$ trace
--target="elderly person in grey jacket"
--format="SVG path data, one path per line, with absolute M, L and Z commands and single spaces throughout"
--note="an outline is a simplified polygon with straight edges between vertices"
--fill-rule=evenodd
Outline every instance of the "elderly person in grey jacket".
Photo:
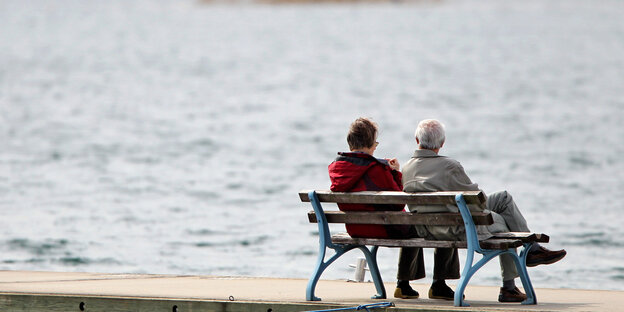
M 455 191 L 474 191 L 479 190 L 479 186 L 471 181 L 458 161 L 438 154 L 445 141 L 445 132 L 444 127 L 438 120 L 428 119 L 420 122 L 415 133 L 415 137 L 418 147 L 413 156 L 402 168 L 404 192 Z M 505 191 L 487 195 L 485 210 L 491 212 L 494 220 L 494 224 L 479 229 L 479 236 L 489 236 L 493 233 L 502 232 L 530 232 L 525 219 L 516 205 L 511 195 Z M 520 302 L 526 299 L 526 295 L 517 288 L 514 281 L 518 274 L 511 255 L 504 254 L 500 256 L 501 271 L 504 285 L 500 288 L 499 302 Z M 420 237 L 443 240 L 448 239 L 465 239 L 465 232 L 463 226 L 417 226 L 416 231 Z M 535 243 L 527 257 L 527 267 L 536 266 L 542 264 L 550 264 L 561 260 L 566 254 L 566 250 L 551 251 Z M 456 249 L 440 249 L 435 252 L 443 252 L 448 255 L 449 271 L 455 271 L 459 276 L 459 261 Z M 458 211 L 456 206 L 432 206 L 418 209 L 418 213 Z M 416 212 L 413 207 L 408 206 L 412 212 Z

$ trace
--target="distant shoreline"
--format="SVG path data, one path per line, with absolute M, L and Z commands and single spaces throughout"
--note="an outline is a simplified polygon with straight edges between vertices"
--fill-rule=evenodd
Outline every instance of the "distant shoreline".
M 439 3 L 445 0 L 198 0 L 199 3 L 204 4 L 332 4 L 371 3 L 379 4 L 382 3 Z

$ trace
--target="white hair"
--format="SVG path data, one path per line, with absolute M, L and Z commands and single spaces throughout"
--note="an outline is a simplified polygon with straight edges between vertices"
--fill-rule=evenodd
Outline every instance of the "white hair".
M 420 148 L 424 149 L 428 149 L 432 150 L 441 148 L 445 140 L 445 132 L 444 125 L 437 120 L 433 119 L 427 119 L 423 120 L 419 123 L 415 132 L 415 137 L 419 142 Z

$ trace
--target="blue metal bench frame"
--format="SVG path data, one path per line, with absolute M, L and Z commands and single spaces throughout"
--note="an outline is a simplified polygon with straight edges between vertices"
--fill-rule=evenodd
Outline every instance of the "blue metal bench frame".
M 463 298 L 465 289 L 471 277 L 485 264 L 497 256 L 507 253 L 513 256 L 514 262 L 521 279 L 527 298 L 522 304 L 537 304 L 536 296 L 526 268 L 526 257 L 533 243 L 524 243 L 519 255 L 514 248 L 503 250 L 482 249 L 479 243 L 476 228 L 472 220 L 472 216 L 461 193 L 454 198 L 462 216 L 466 231 L 467 249 L 466 262 L 455 292 L 454 306 L 470 306 Z M 342 244 L 332 244 L 330 230 L 323 209 L 315 191 L 309 191 L 308 196 L 316 216 L 319 232 L 319 254 L 316 267 L 308 283 L 306 291 L 306 301 L 318 301 L 322 300 L 314 295 L 316 285 L 323 271 L 337 259 L 348 251 L 359 248 L 365 255 L 377 292 L 371 299 L 386 299 L 386 293 L 377 263 L 377 256 L 378 246 L 367 247 L 362 245 Z M 326 249 L 333 249 L 335 254 L 325 261 Z M 473 265 L 475 252 L 482 255 L 482 259 Z

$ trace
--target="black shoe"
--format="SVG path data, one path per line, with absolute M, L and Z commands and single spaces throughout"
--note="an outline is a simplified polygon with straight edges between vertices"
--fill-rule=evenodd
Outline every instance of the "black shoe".
M 395 289 L 394 296 L 395 298 L 406 299 L 415 299 L 419 298 L 419 294 L 418 292 L 414 290 L 408 285 L 407 287 L 398 287 Z
M 501 286 L 498 301 L 501 302 L 521 302 L 527 299 L 527 296 L 523 293 L 516 287 L 512 290 L 508 290 L 502 287 Z
M 535 250 L 529 252 L 527 256 L 526 265 L 528 267 L 532 267 L 543 264 L 551 264 L 556 262 L 564 258 L 567 253 L 564 249 L 560 250 L 554 251 L 549 250 L 541 246 L 540 246 Z
M 444 283 L 433 283 L 429 290 L 428 297 L 431 299 L 433 299 L 454 300 L 455 293 L 449 286 Z M 465 295 L 463 297 L 465 300 Z

